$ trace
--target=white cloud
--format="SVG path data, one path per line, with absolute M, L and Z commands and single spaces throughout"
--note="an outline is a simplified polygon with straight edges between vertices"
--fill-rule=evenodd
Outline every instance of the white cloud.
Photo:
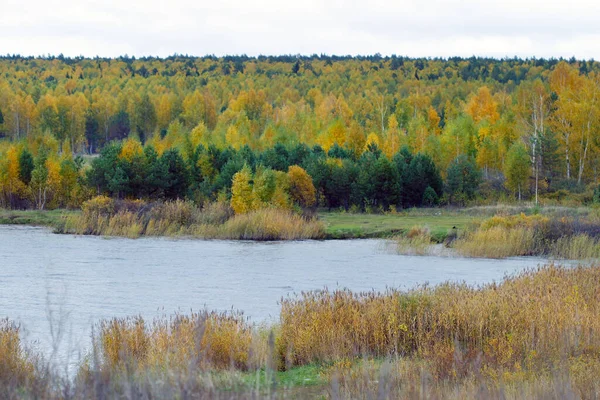
M 166 56 L 175 53 L 199 55 L 210 54 L 339 54 L 396 54 L 414 56 L 515 56 L 600 58 L 600 27 L 600 6 L 594 1 L 506 0 L 502 1 L 420 0 L 391 1 L 385 0 L 355 1 L 327 0 L 299 0 L 293 1 L 261 0 L 194 1 L 186 0 L 157 1 L 81 0 L 76 2 L 61 0 L 29 1 L 3 0 L 0 18 L 0 53 L 31 55 L 48 54 L 117 56 L 122 54 Z

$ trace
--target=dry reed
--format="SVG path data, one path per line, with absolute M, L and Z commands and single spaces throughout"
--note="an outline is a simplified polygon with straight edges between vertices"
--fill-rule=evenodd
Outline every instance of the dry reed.
M 266 208 L 253 211 L 246 214 L 234 215 L 229 206 L 222 203 L 210 203 L 200 208 L 189 202 L 180 200 L 163 203 L 146 204 L 140 201 L 128 202 L 116 202 L 102 195 L 85 203 L 82 208 L 82 214 L 71 219 L 65 226 L 65 231 L 80 234 L 119 236 L 134 238 L 142 236 L 187 236 L 208 239 L 275 240 L 318 239 L 324 237 L 325 229 L 323 223 L 314 218 L 306 218 L 290 211 L 276 208 Z

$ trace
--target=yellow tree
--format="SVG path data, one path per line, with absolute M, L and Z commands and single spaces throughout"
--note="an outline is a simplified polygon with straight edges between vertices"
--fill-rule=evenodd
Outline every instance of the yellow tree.
M 313 206 L 316 201 L 316 191 L 312 179 L 304 169 L 297 165 L 289 166 L 288 172 L 289 184 L 289 191 L 291 199 L 293 202 L 304 208 Z
M 94 92 L 93 101 L 91 107 L 98 121 L 100 128 L 103 133 L 104 138 L 105 142 L 108 142 L 109 136 L 109 131 L 111 120 L 111 118 L 116 111 L 116 104 L 112 98 L 109 93 L 100 92 Z
M 10 145 L 7 150 L 5 155 L 0 158 L 0 192 L 3 196 L 3 205 L 12 208 L 16 206 L 19 199 L 25 196 L 27 192 L 27 188 L 23 182 L 19 179 L 19 154 L 16 146 Z
M 429 132 L 432 134 L 439 135 L 441 132 L 440 123 L 441 119 L 436 110 L 431 106 L 430 106 L 427 113 L 428 124 Z
M 396 116 L 393 113 L 388 120 L 388 128 L 385 135 L 383 150 L 387 157 L 390 158 L 400 150 L 401 137 L 400 136 L 401 134 L 399 130 L 398 123 Z
M 578 143 L 578 182 L 581 183 L 585 170 L 586 162 L 590 154 L 594 149 L 594 144 L 598 142 L 596 134 L 600 128 L 600 74 L 594 72 L 583 78 L 583 84 L 581 90 L 578 91 L 574 123 L 576 136 Z
M 85 96 L 80 92 L 79 92 L 72 96 L 71 96 L 69 116 L 69 137 L 71 148 L 77 150 L 77 149 L 81 150 L 81 146 L 85 144 L 85 134 L 86 112 L 89 107 L 89 103 Z
M 158 99 L 157 103 L 155 107 L 156 111 L 157 123 L 158 130 L 167 129 L 172 119 L 173 104 L 173 100 L 174 100 L 170 94 L 162 94 Z
M 541 142 L 545 136 L 548 125 L 549 112 L 550 108 L 550 94 L 547 87 L 540 79 L 532 82 L 526 82 L 521 84 L 517 92 L 517 111 L 524 135 L 525 142 L 529 143 L 530 153 L 533 175 L 535 179 L 535 202 L 538 203 L 539 173 L 542 164 L 541 153 Z
M 130 137 L 124 141 L 122 145 L 121 151 L 119 155 L 120 158 L 125 160 L 131 162 L 135 159 L 139 158 L 143 152 L 143 148 L 141 142 L 137 139 L 133 137 Z
M 346 144 L 349 151 L 357 158 L 361 155 L 365 147 L 366 138 L 365 137 L 364 132 L 356 121 L 353 121 L 350 126 L 348 134 L 348 138 Z
M 231 200 L 230 205 L 236 214 L 241 214 L 249 212 L 253 209 L 253 198 L 251 180 L 252 182 L 252 173 L 248 166 L 245 165 L 242 169 L 235 174 L 232 179 L 231 195 Z
M 490 124 L 494 124 L 499 118 L 498 108 L 498 104 L 493 98 L 489 89 L 486 85 L 478 89 L 478 93 L 472 96 L 465 109 L 466 113 L 472 117 L 476 124 L 480 123 L 484 119 L 488 121 Z
M 550 88 L 558 97 L 554 104 L 553 111 L 550 118 L 550 123 L 552 127 L 558 134 L 564 156 L 566 178 L 571 179 L 571 158 L 572 149 L 577 145 L 574 143 L 575 117 L 577 112 L 576 95 L 581 89 L 583 82 L 576 70 L 564 61 L 559 63 L 551 73 L 549 78 Z

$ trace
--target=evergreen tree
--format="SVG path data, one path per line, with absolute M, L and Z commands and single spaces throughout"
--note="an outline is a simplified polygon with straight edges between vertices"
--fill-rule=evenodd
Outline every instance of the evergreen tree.
M 34 159 L 31 153 L 26 149 L 24 149 L 19 156 L 19 178 L 25 185 L 29 185 L 32 176 L 32 172 L 35 167 L 34 163 Z
M 446 191 L 448 195 L 448 201 L 452 204 L 456 204 L 463 205 L 466 201 L 474 198 L 477 190 L 481 182 L 481 173 L 473 161 L 468 159 L 466 155 L 461 155 L 455 158 L 447 170 Z

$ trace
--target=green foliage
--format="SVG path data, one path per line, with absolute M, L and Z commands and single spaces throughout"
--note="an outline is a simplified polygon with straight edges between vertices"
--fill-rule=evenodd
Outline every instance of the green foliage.
M 27 185 L 30 183 L 32 176 L 32 172 L 35 168 L 34 159 L 31 153 L 26 149 L 24 149 L 19 156 L 19 177 L 23 183 Z
M 527 182 L 529 178 L 531 165 L 528 153 L 525 147 L 521 142 L 516 142 L 510 149 L 507 155 L 507 159 L 505 165 L 506 187 L 514 193 L 518 193 L 518 198 L 521 199 L 522 194 L 527 186 Z
M 600 204 L 600 186 L 596 186 L 594 189 L 593 199 L 593 203 L 596 204 Z
M 422 206 L 427 186 L 441 199 L 444 189 L 450 203 L 463 204 L 474 196 L 474 168 L 483 171 L 484 196 L 494 199 L 502 195 L 505 175 L 509 189 L 521 194 L 527 186 L 516 171 L 517 162 L 507 153 L 521 139 L 536 165 L 540 195 L 552 198 L 556 181 L 576 179 L 578 189 L 595 180 L 599 107 L 594 99 L 600 85 L 593 79 L 600 70 L 599 62 L 473 58 L 419 59 L 392 56 L 344 57 L 322 56 L 236 57 L 194 57 L 91 59 L 0 57 L 2 134 L 29 151 L 36 156 L 41 136 L 51 137 L 60 143 L 68 142 L 74 154 L 101 152 L 113 142 L 135 137 L 155 149 L 157 156 L 137 155 L 135 161 L 119 157 L 94 166 L 89 182 L 96 191 L 120 197 L 163 198 L 189 197 L 201 202 L 230 194 L 232 176 L 245 164 L 254 172 L 258 165 L 285 173 L 292 164 L 305 169 L 314 181 L 318 206 L 369 209 Z M 13 206 L 28 206 L 21 201 L 31 195 L 26 188 L 4 184 L 12 190 L 2 195 Z M 532 121 L 532 103 L 540 98 L 542 121 Z M 472 164 L 460 174 L 453 160 L 467 158 Z M 48 156 L 56 164 L 61 155 L 56 148 Z M 185 162 L 185 167 L 168 151 L 176 149 Z M 439 171 L 449 172 L 445 187 L 439 178 Z M 168 169 L 180 171 L 185 176 L 176 179 Z
M 403 194 L 404 198 L 404 205 L 407 207 L 418 206 L 422 204 L 424 200 L 431 202 L 430 204 L 435 204 L 443 192 L 443 183 L 439 172 L 432 159 L 427 155 L 419 153 L 413 157 L 404 172 L 403 180 L 405 190 Z M 426 198 L 425 194 L 428 188 L 430 189 Z
M 469 160 L 465 155 L 461 155 L 453 161 L 447 171 L 446 190 L 450 203 L 462 205 L 468 200 L 470 200 L 474 198 L 482 179 L 481 173 L 473 161 Z

